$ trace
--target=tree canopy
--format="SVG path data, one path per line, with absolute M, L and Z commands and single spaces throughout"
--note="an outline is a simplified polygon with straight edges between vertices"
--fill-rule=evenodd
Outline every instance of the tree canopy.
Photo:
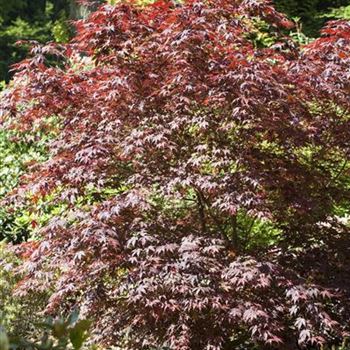
M 68 21 L 86 16 L 88 12 L 84 6 L 80 5 L 78 0 L 38 0 L 34 1 L 26 0 L 0 0 L 0 82 L 4 81 L 8 82 L 12 76 L 9 72 L 10 66 L 24 58 L 26 53 L 26 49 L 14 45 L 19 40 L 36 40 L 42 43 L 52 40 L 62 42 L 66 42 L 72 34 L 72 28 Z M 326 21 L 338 17 L 346 17 L 349 10 L 349 0 L 324 1 L 318 0 L 275 0 L 274 3 L 278 9 L 284 12 L 290 17 L 300 20 L 302 30 L 306 36 L 313 37 L 319 37 L 319 31 Z M 85 2 L 97 3 L 108 2 L 115 3 L 115 0 L 97 1 L 90 0 Z
M 306 46 L 301 46 L 286 34 L 294 25 L 266 1 L 244 0 L 188 0 L 179 5 L 171 1 L 158 1 L 147 6 L 127 3 L 102 6 L 86 20 L 77 21 L 77 34 L 69 44 L 33 45 L 30 57 L 18 64 L 15 79 L 1 99 L 2 116 L 8 127 L 28 132 L 54 130 L 55 137 L 48 142 L 49 160 L 32 166 L 17 189 L 7 199 L 8 203 L 34 205 L 48 196 L 53 203 L 65 205 L 66 210 L 42 225 L 39 239 L 22 246 L 24 279 L 18 285 L 17 294 L 52 290 L 45 309 L 54 314 L 79 306 L 84 316 L 94 319 L 95 337 L 104 345 L 117 345 L 127 349 L 228 349 L 253 346 L 282 349 L 338 344 L 347 336 L 349 321 L 349 271 L 346 261 L 349 244 L 349 228 L 342 213 L 349 209 L 349 102 L 350 26 L 347 21 L 332 21 L 323 29 L 322 36 Z M 270 45 L 257 45 L 250 33 L 263 24 L 271 39 Z

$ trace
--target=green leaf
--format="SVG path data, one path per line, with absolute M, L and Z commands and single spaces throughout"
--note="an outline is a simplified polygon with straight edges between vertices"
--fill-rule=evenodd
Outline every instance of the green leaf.
M 86 331 L 90 328 L 91 322 L 92 321 L 86 320 L 79 320 L 75 325 L 70 331 L 69 336 L 71 342 L 75 350 L 80 350 L 83 344 L 86 339 Z

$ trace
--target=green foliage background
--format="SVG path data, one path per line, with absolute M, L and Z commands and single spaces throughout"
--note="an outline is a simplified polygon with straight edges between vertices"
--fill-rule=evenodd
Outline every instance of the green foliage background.
M 26 50 L 25 46 L 17 46 L 16 42 L 22 40 L 34 40 L 40 42 L 54 41 L 59 42 L 64 42 L 68 41 L 72 31 L 68 23 L 69 20 L 83 17 L 86 13 L 86 9 L 74 0 L 0 0 L 0 81 L 4 81 L 8 82 L 11 77 L 10 66 L 24 58 L 26 54 Z
M 307 36 L 314 37 L 318 36 L 319 31 L 326 21 L 330 19 L 341 18 L 345 15 L 345 8 L 350 5 L 350 0 L 275 0 L 276 8 L 285 13 L 292 18 L 300 18 L 303 28 L 303 30 Z

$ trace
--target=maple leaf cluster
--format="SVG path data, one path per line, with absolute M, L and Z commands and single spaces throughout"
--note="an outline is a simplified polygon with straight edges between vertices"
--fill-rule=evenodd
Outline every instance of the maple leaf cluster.
M 350 118 L 349 113 L 350 23 L 342 21 L 328 23 L 321 37 L 308 46 L 299 47 L 284 33 L 293 25 L 266 1 L 248 0 L 189 0 L 176 7 L 172 1 L 159 1 L 145 7 L 124 3 L 115 6 L 103 5 L 86 20 L 77 22 L 77 35 L 68 45 L 33 45 L 32 56 L 17 65 L 15 81 L 1 99 L 2 115 L 23 131 L 44 126 L 48 117 L 56 116 L 59 127 L 58 135 L 49 145 L 51 157 L 22 178 L 22 184 L 9 200 L 19 202 L 49 195 L 68 205 L 67 213 L 53 219 L 41 229 L 42 241 L 25 253 L 24 278 L 17 293 L 28 293 L 32 290 L 53 290 L 46 311 L 55 312 L 79 306 L 85 316 L 94 319 L 96 339 L 106 344 L 120 345 L 127 349 L 166 347 L 174 350 L 231 348 L 237 339 L 277 349 L 290 349 L 336 343 L 346 336 L 349 317 L 350 272 L 344 261 L 350 247 L 348 227 L 336 215 L 339 208 L 347 208 L 349 199 Z M 257 48 L 249 38 L 250 26 L 256 18 L 266 22 L 276 38 L 273 46 Z M 252 245 L 263 223 L 268 223 L 278 234 L 271 244 Z M 94 201 L 84 201 L 87 192 L 94 193 Z

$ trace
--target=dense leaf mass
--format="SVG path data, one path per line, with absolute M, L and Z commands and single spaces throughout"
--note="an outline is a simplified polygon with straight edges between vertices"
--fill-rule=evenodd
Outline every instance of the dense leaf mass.
M 293 25 L 267 2 L 254 0 L 190 0 L 179 6 L 170 1 L 159 1 L 144 8 L 124 3 L 114 6 L 103 6 L 86 20 L 77 23 L 77 36 L 66 46 L 33 46 L 32 57 L 18 64 L 15 84 L 1 99 L 2 115 L 21 129 L 43 128 L 49 116 L 57 116 L 61 127 L 58 137 L 50 143 L 51 158 L 22 179 L 22 185 L 9 200 L 28 201 L 49 195 L 70 205 L 65 215 L 55 218 L 41 230 L 42 242 L 26 252 L 25 277 L 18 289 L 18 293 L 50 288 L 54 291 L 47 308 L 50 313 L 80 305 L 85 315 L 96 320 L 96 337 L 109 344 L 121 345 L 128 349 L 231 349 L 237 340 L 265 344 L 267 348 L 294 349 L 305 346 L 337 343 L 346 335 L 349 319 L 348 298 L 350 274 L 344 258 L 349 254 L 349 234 L 346 222 L 338 217 L 340 207 L 347 208 L 349 197 L 349 154 L 350 127 L 349 110 L 350 26 L 348 22 L 330 22 L 321 37 L 307 47 L 299 47 L 282 32 Z M 267 23 L 276 43 L 268 48 L 256 48 L 248 35 L 257 18 Z M 94 201 L 83 201 L 87 193 L 93 193 Z

